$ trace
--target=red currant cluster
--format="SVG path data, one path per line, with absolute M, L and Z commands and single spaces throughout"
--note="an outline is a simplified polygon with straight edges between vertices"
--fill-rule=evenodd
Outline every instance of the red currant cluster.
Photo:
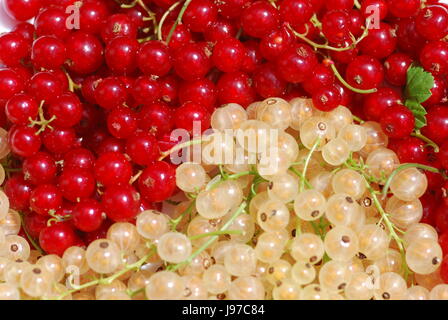
M 199 121 L 203 130 L 209 128 L 211 114 L 216 107 L 228 103 L 237 103 L 246 107 L 254 101 L 274 96 L 289 99 L 300 96 L 311 96 L 317 109 L 328 112 L 340 105 L 348 106 L 359 118 L 380 122 L 401 162 L 416 162 L 448 170 L 448 109 L 445 105 L 448 45 L 444 40 L 448 33 L 448 7 L 438 1 L 402 0 L 331 0 L 287 0 L 277 1 L 227 0 L 145 0 L 125 1 L 101 0 L 5 0 L 6 11 L 19 22 L 35 18 L 34 23 L 20 22 L 12 32 L 0 35 L 0 62 L 6 67 L 0 70 L 0 125 L 8 130 L 8 140 L 13 156 L 7 159 L 8 171 L 24 170 L 9 177 L 4 187 L 12 208 L 24 212 L 25 226 L 31 237 L 38 238 L 45 252 L 59 254 L 72 245 L 85 245 L 104 235 L 112 221 L 132 221 L 138 213 L 168 199 L 176 190 L 175 167 L 167 161 L 160 161 L 161 153 L 169 150 L 177 143 L 170 140 L 170 132 L 177 127 L 192 131 L 193 121 Z M 420 64 L 435 77 L 430 98 L 424 102 L 427 124 L 420 130 L 416 130 L 415 114 L 404 104 L 408 70 L 413 63 Z M 441 174 L 427 172 L 430 188 L 423 198 L 425 221 L 438 227 L 444 248 L 448 253 L 448 203 L 437 208 L 438 200 L 447 196 L 443 193 L 444 179 Z M 67 28 L 69 19 L 79 20 L 79 28 Z M 73 5 L 72 17 L 66 9 Z

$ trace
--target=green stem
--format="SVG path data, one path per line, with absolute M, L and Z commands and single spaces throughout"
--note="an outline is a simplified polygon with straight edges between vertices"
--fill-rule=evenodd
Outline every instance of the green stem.
M 299 177 L 300 181 L 305 183 L 305 185 L 308 189 L 312 189 L 313 187 L 310 183 L 298 170 L 293 167 L 290 167 L 289 170 Z
M 195 240 L 212 236 L 227 235 L 238 234 L 242 234 L 242 231 L 240 230 L 220 230 L 218 231 L 217 231 L 206 233 L 201 234 L 189 237 L 190 240 Z
M 335 75 L 340 82 L 346 87 L 352 91 L 361 94 L 368 94 L 376 92 L 377 90 L 376 88 L 365 90 L 359 89 L 352 86 L 343 78 L 337 69 L 334 63 L 332 62 L 330 63 L 329 63 L 332 70 Z
M 127 266 L 123 269 L 116 273 L 106 278 L 95 279 L 95 280 L 86 283 L 80 286 L 75 286 L 71 285 L 75 288 L 65 292 L 55 299 L 60 300 L 66 296 L 70 294 L 87 288 L 93 286 L 101 284 L 109 284 L 121 276 L 129 271 L 139 269 L 156 251 L 156 247 L 152 244 L 150 253 L 143 257 L 139 260 L 133 264 Z
M 394 177 L 400 172 L 406 169 L 411 168 L 416 168 L 428 171 L 435 173 L 439 173 L 438 169 L 433 167 L 415 163 L 409 163 L 400 166 L 392 172 L 388 179 L 387 180 L 383 188 L 382 195 L 382 200 L 386 199 L 390 185 Z
M 41 255 L 45 255 L 46 254 L 44 251 L 29 234 L 24 221 L 23 214 L 20 212 L 18 212 L 21 222 L 22 228 L 27 238 L 32 245 Z
M 203 143 L 202 142 L 202 140 L 198 139 L 200 140 L 191 140 L 181 144 L 178 144 L 169 150 L 161 154 L 161 157 L 157 160 L 161 161 L 165 159 L 166 157 L 175 152 L 177 152 L 185 148 L 194 145 Z
M 355 122 L 360 123 L 358 124 L 362 124 L 366 122 L 365 121 L 358 117 L 354 115 L 352 115 L 353 118 Z
M 305 189 L 305 185 L 306 175 L 311 158 L 313 154 L 316 150 L 319 145 L 320 145 L 321 137 L 318 137 L 316 141 L 309 152 L 305 161 L 304 167 L 302 172 L 302 176 L 303 178 L 301 181 L 300 188 L 300 192 L 301 192 Z
M 181 221 L 182 221 L 185 216 L 191 213 L 194 207 L 195 203 L 195 201 L 192 201 L 185 211 L 177 218 L 169 221 L 172 230 L 175 231 L 176 231 L 177 227 Z
M 219 235 L 214 235 L 216 236 L 213 236 L 206 242 L 197 250 L 185 261 L 175 265 L 169 267 L 170 272 L 171 271 L 175 271 L 187 264 L 191 263 L 191 261 L 209 247 L 214 241 L 218 239 Z M 229 227 L 233 222 L 244 210 L 247 205 L 244 201 L 238 208 L 232 216 L 227 222 L 221 229 L 220 231 L 224 231 L 228 229 Z
M 427 143 L 427 145 L 432 147 L 433 148 L 435 153 L 439 153 L 440 149 L 438 145 L 433 141 L 427 137 L 423 135 L 420 131 L 421 130 L 416 130 L 415 132 L 411 134 L 414 137 L 418 138 Z
M 358 0 L 354 0 L 354 4 L 355 6 L 358 10 L 361 9 L 361 5 Z
M 175 30 L 177 26 L 182 20 L 182 18 L 187 8 L 191 2 L 193 0 L 186 0 L 183 5 L 175 22 L 171 28 L 166 40 L 166 42 L 168 45 L 170 41 Z
M 157 37 L 159 41 L 163 40 L 162 32 L 162 28 L 165 21 L 168 16 L 181 2 L 182 1 L 177 1 L 164 13 L 159 22 L 159 24 L 157 32 Z
M 294 35 L 300 39 L 316 49 L 322 49 L 334 51 L 339 52 L 341 52 L 349 50 L 353 48 L 353 44 L 346 47 L 339 48 L 330 46 L 327 44 L 319 44 L 307 38 L 306 35 L 308 32 L 308 26 L 306 26 L 307 30 L 304 34 L 299 33 L 292 28 L 292 27 L 288 25 L 289 29 L 293 32 Z

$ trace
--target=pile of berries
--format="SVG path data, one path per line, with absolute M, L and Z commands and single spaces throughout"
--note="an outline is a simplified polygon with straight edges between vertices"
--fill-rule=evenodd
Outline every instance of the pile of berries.
M 2 1 L 6 12 L 18 22 L 11 32 L 0 35 L 0 158 L 2 162 L 0 204 L 0 298 L 86 298 L 109 299 L 148 298 L 288 299 L 329 298 L 365 299 L 448 298 L 448 255 L 448 187 L 445 171 L 448 167 L 448 59 L 448 6 L 438 0 L 271 0 L 11 0 Z M 227 129 L 255 133 L 256 148 L 235 133 L 230 140 L 221 139 Z M 201 143 L 200 162 L 175 163 L 173 156 L 192 156 Z M 235 145 L 244 148 L 243 164 L 233 159 Z M 173 137 L 173 131 L 194 135 L 188 143 Z M 278 139 L 275 143 L 260 134 L 273 131 Z M 75 268 L 82 283 L 74 282 Z M 221 153 L 236 161 L 217 157 Z

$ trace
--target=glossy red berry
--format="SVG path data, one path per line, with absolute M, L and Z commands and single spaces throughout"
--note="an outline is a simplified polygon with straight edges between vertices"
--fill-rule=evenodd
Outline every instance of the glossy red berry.
M 402 86 L 406 84 L 407 76 L 407 72 L 409 68 L 413 62 L 413 59 L 409 55 L 402 53 L 394 53 L 387 58 L 384 63 L 385 75 L 387 81 L 391 84 L 397 86 Z
M 30 212 L 24 215 L 24 225 L 21 227 L 26 228 L 27 233 L 33 238 L 38 239 L 41 231 L 47 227 L 48 217 L 44 216 L 31 212 Z
M 126 146 L 126 152 L 135 163 L 141 165 L 149 165 L 155 161 L 156 161 L 160 154 L 160 151 L 158 145 L 157 140 L 154 135 L 143 131 L 139 131 L 127 139 Z
M 348 10 L 353 8 L 354 6 L 354 0 L 335 0 L 331 1 L 326 1 L 325 3 L 327 10 Z
M 15 126 L 10 129 L 8 138 L 8 142 L 10 146 L 13 153 L 17 155 L 25 158 L 33 155 L 37 153 L 41 146 L 41 139 L 39 135 L 37 135 L 37 131 L 35 128 L 26 126 Z
M 185 103 L 175 111 L 174 118 L 176 128 L 186 129 L 189 132 L 193 132 L 194 128 L 197 128 L 198 132 L 202 132 L 206 130 L 210 127 L 211 116 L 210 111 L 201 105 L 196 102 L 189 101 Z
M 314 11 L 311 3 L 307 0 L 285 0 L 281 2 L 279 9 L 282 19 L 289 24 L 294 27 L 300 26 L 300 25 L 309 21 L 312 16 Z
M 46 215 L 53 214 L 61 207 L 62 203 L 62 195 L 58 188 L 51 184 L 44 184 L 36 187 L 32 192 L 30 196 L 30 208 L 35 212 L 41 215 Z
M 12 67 L 20 65 L 23 59 L 27 57 L 29 53 L 29 44 L 27 39 L 17 32 L 11 32 L 0 35 L 0 48 L 2 49 L 0 52 L 0 63 L 5 66 Z
M 141 76 L 135 80 L 134 84 L 132 88 L 131 93 L 133 98 L 137 104 L 145 104 L 153 102 L 159 100 L 162 96 L 162 89 L 160 84 L 156 76 L 151 77 L 149 76 Z
M 172 105 L 176 104 L 178 99 L 179 82 L 179 78 L 173 75 L 168 75 L 163 78 L 159 79 L 161 90 L 162 101 Z
M 65 13 L 65 9 L 54 7 L 49 7 L 40 11 L 35 20 L 34 23 L 36 34 L 38 37 L 46 35 L 54 36 L 60 39 L 66 39 L 67 37 L 72 31 L 66 27 L 66 22 L 69 15 Z
M 194 81 L 186 81 L 182 82 L 179 88 L 179 102 L 183 104 L 184 103 L 190 101 L 198 102 L 200 104 L 210 110 L 212 110 L 216 103 L 217 97 L 217 92 L 215 84 L 210 80 L 206 78 L 202 78 Z
M 29 181 L 36 185 L 48 183 L 52 182 L 56 176 L 57 170 L 56 164 L 54 158 L 49 154 L 45 152 L 39 152 L 34 155 L 25 159 L 22 166 L 25 180 Z
M 137 116 L 139 124 L 139 129 L 146 130 L 153 134 L 157 137 L 160 137 L 166 134 L 169 134 L 173 128 L 173 117 L 174 111 L 169 107 L 165 104 L 160 102 L 156 102 L 143 106 Z
M 335 77 L 333 71 L 322 64 L 318 64 L 313 70 L 309 78 L 303 83 L 303 87 L 308 93 L 313 94 L 315 93 L 324 87 L 330 87 L 335 82 Z
M 168 45 L 170 49 L 176 50 L 188 43 L 192 41 L 192 35 L 188 28 L 183 24 L 178 24 L 174 30 L 171 37 Z M 162 38 L 166 41 L 169 34 L 171 30 L 174 25 L 174 22 L 168 22 L 168 21 L 163 24 L 162 29 Z M 215 23 L 211 23 L 208 27 L 209 28 Z
M 3 3 L 5 9 L 9 16 L 19 21 L 25 21 L 30 19 L 36 16 L 42 6 L 42 0 L 5 0 Z
M 97 147 L 96 152 L 99 156 L 107 152 L 114 152 L 125 153 L 125 141 L 114 137 L 108 137 L 101 141 Z
M 281 28 L 274 31 L 268 35 L 262 38 L 260 44 L 260 51 L 264 58 L 271 61 L 275 60 L 282 54 L 292 46 L 294 39 L 289 30 L 285 28 Z
M 204 32 L 209 24 L 213 22 L 217 19 L 218 13 L 217 7 L 213 1 L 209 0 L 192 0 L 188 6 L 183 16 L 183 21 L 190 30 L 194 32 Z
M 105 216 L 104 210 L 101 204 L 97 201 L 93 199 L 84 199 L 79 202 L 75 207 L 72 214 L 73 220 L 73 225 L 79 230 L 86 232 L 91 232 L 96 230 L 100 228 L 104 220 Z
M 277 68 L 279 72 L 283 79 L 289 82 L 296 83 L 300 83 L 305 81 L 310 75 L 318 62 L 316 55 L 311 47 L 305 44 L 297 44 L 289 49 L 278 58 L 277 63 Z
M 137 28 L 129 16 L 124 14 L 120 13 L 119 14 L 115 14 L 108 17 L 104 23 L 101 30 L 101 37 L 104 42 L 107 43 L 114 39 L 118 37 L 128 37 L 134 39 L 137 37 Z
M 356 88 L 366 90 L 378 87 L 382 82 L 384 78 L 384 71 L 383 67 L 380 62 L 376 59 L 372 57 L 364 55 L 361 55 L 354 59 L 348 66 L 346 72 L 346 79 L 348 83 Z
M 374 121 L 379 121 L 382 114 L 384 110 L 394 105 L 398 104 L 401 100 L 400 95 L 394 90 L 390 88 L 379 88 L 376 92 L 369 94 L 364 97 L 363 111 L 365 115 L 367 120 Z
M 444 75 L 448 74 L 448 44 L 443 41 L 435 41 L 427 44 L 422 50 L 420 54 L 420 61 L 423 67 L 434 75 Z
M 22 173 L 11 176 L 5 183 L 4 188 L 5 195 L 7 195 L 10 203 L 10 207 L 15 210 L 25 210 L 29 208 L 29 201 L 32 190 L 32 186 L 30 182 L 26 181 Z
M 220 104 L 233 103 L 237 103 L 243 106 L 247 106 L 255 100 L 255 92 L 252 86 L 252 81 L 249 76 L 245 73 L 241 72 L 237 72 L 233 73 L 226 73 L 221 76 L 217 84 L 218 96 L 218 100 Z
M 426 116 L 427 121 L 427 125 L 422 129 L 422 133 L 434 141 L 439 144 L 443 143 L 448 137 L 448 107 L 444 106 L 433 106 L 428 112 Z
M 250 0 L 224 0 L 217 2 L 217 4 L 220 15 L 226 18 L 231 19 L 239 17 L 242 13 L 242 10 L 248 6 L 249 6 L 252 1 Z
M 409 109 L 402 105 L 395 105 L 386 109 L 382 114 L 380 119 L 380 123 L 383 130 L 387 135 L 391 138 L 401 139 L 409 136 L 412 132 L 414 128 L 415 124 L 415 119 L 412 113 Z
M 64 252 L 68 248 L 77 244 L 78 243 L 78 239 L 73 228 L 69 222 L 59 222 L 43 229 L 40 234 L 39 239 L 39 243 L 43 250 L 48 254 L 55 254 L 61 256 Z
M 245 53 L 245 48 L 240 41 L 234 38 L 228 38 L 218 42 L 213 48 L 212 59 L 213 64 L 221 71 L 226 72 L 232 72 L 239 71 L 242 65 Z
M 438 241 L 442 249 L 444 255 L 448 254 L 448 232 L 445 232 L 440 235 Z
M 68 92 L 61 95 L 55 99 L 51 101 L 47 108 L 48 118 L 56 117 L 52 123 L 55 126 L 62 128 L 67 128 L 72 127 L 78 123 L 82 118 L 83 108 L 81 103 L 78 97 L 74 93 Z
M 424 45 L 426 44 L 427 40 L 417 32 L 415 19 L 409 18 L 407 19 L 400 19 L 397 24 L 397 31 L 398 47 L 403 51 L 414 56 L 418 56 Z
M 384 23 L 380 23 L 379 28 L 370 28 L 368 35 L 359 45 L 362 54 L 369 55 L 376 58 L 381 59 L 387 57 L 392 54 L 395 50 L 397 45 L 397 39 L 395 31 L 389 24 Z
M 34 67 L 38 69 L 42 68 L 47 69 L 57 69 L 61 67 L 65 62 L 66 58 L 66 50 L 64 42 L 57 38 L 52 36 L 43 36 L 34 41 L 31 52 L 31 59 Z
M 106 187 L 123 184 L 128 184 L 132 176 L 132 166 L 123 154 L 116 152 L 107 152 L 100 155 L 100 157 L 96 160 L 94 169 L 95 173 L 96 180 L 104 186 Z
M 424 37 L 429 40 L 439 40 L 445 37 L 448 33 L 448 9 L 440 5 L 433 5 L 422 9 L 419 13 L 416 18 L 416 27 L 418 32 Z
M 92 152 L 87 149 L 83 148 L 78 148 L 70 151 L 65 154 L 63 160 L 63 165 L 64 169 L 77 169 L 92 170 L 95 162 L 95 157 Z
M 423 103 L 423 106 L 427 107 L 444 102 L 447 98 L 447 85 L 446 81 L 444 77 L 436 77 L 438 76 L 434 77 L 434 85 L 432 89 L 431 90 L 431 96 Z
M 136 217 L 138 213 L 139 208 L 140 204 L 140 195 L 132 186 L 128 185 L 123 185 L 119 186 L 112 186 L 106 189 L 102 197 L 102 204 L 107 215 L 112 221 L 118 222 L 129 221 Z
M 7 100 L 14 96 L 17 93 L 21 93 L 24 89 L 24 84 L 23 80 L 20 75 L 11 69 L 0 69 L 0 100 Z
M 253 40 L 250 40 L 243 43 L 246 49 L 246 53 L 242 64 L 241 71 L 248 73 L 250 73 L 254 71 L 263 61 L 263 57 L 259 48 L 259 43 Z
M 211 53 L 209 49 L 206 44 L 202 43 L 191 43 L 177 50 L 174 56 L 174 69 L 177 75 L 181 77 L 182 79 L 190 81 L 202 78 L 208 73 L 212 66 L 210 57 Z
M 260 66 L 256 69 L 252 75 L 253 83 L 255 89 L 258 95 L 264 98 L 275 96 L 282 96 L 285 92 L 287 88 L 287 83 L 280 75 L 276 68 L 275 64 L 267 63 Z
M 278 27 L 280 22 L 279 17 L 279 13 L 269 2 L 265 1 L 256 1 L 251 4 L 242 12 L 241 19 L 241 25 L 245 33 L 250 36 L 258 38 L 262 38 L 263 37 L 274 30 Z
M 76 146 L 77 141 L 75 132 L 73 128 L 55 128 L 52 130 L 47 130 L 42 133 L 42 140 L 44 145 L 47 149 L 49 151 L 56 154 L 63 154 L 69 151 Z
M 160 202 L 165 200 L 172 196 L 176 188 L 175 175 L 175 170 L 172 165 L 165 162 L 157 162 L 152 165 L 146 168 L 138 180 L 138 186 L 143 199 L 150 202 Z
M 116 107 L 108 114 L 107 119 L 107 125 L 109 133 L 113 136 L 120 139 L 125 139 L 131 136 L 137 129 L 138 125 L 135 112 L 131 109 L 127 107 Z
M 318 90 L 314 93 L 312 98 L 314 106 L 319 110 L 327 112 L 331 111 L 339 106 L 341 101 L 341 96 L 337 88 L 333 86 L 323 87 Z
M 95 92 L 95 98 L 98 105 L 105 109 L 112 109 L 116 107 L 121 106 L 127 101 L 127 91 L 123 82 L 119 78 L 115 77 L 109 77 L 101 80 L 97 85 Z
M 55 75 L 49 72 L 39 72 L 34 75 L 30 80 L 28 84 L 28 93 L 33 95 L 38 101 L 43 101 L 49 102 L 61 95 L 63 91 L 63 88 L 61 83 Z
M 95 72 L 103 64 L 103 47 L 99 39 L 92 34 L 81 31 L 76 31 L 66 41 L 66 45 L 68 62 L 66 63 L 69 69 L 74 72 L 80 74 L 89 74 Z
M 229 20 L 219 19 L 215 21 L 208 24 L 203 34 L 205 39 L 210 42 L 217 42 L 229 38 L 235 38 L 237 31 L 235 25 Z
M 38 114 L 39 105 L 33 97 L 27 94 L 16 94 L 6 103 L 5 110 L 6 115 L 9 121 L 15 124 L 25 125 L 30 123 L 30 119 L 35 119 Z
M 404 18 L 413 16 L 417 13 L 420 8 L 421 2 L 421 0 L 387 0 L 389 10 L 392 15 L 398 18 Z
M 167 74 L 171 69 L 172 65 L 171 60 L 169 49 L 165 44 L 160 41 L 154 41 L 148 41 L 142 44 L 137 54 L 137 64 L 139 68 L 144 74 L 149 76 L 152 75 L 163 76 Z
M 398 148 L 396 152 L 399 159 L 401 163 L 424 163 L 426 159 L 425 145 L 423 141 L 417 138 L 413 137 L 408 137 L 399 141 Z
M 116 74 L 128 74 L 133 72 L 137 67 L 137 52 L 139 48 L 138 40 L 128 37 L 117 37 L 110 41 L 106 47 L 105 52 L 105 58 L 107 65 L 110 69 L 110 70 Z
M 345 11 L 339 10 L 335 10 L 333 11 L 328 11 L 324 16 L 322 20 L 322 31 L 328 40 L 333 43 L 340 43 L 346 40 L 350 40 L 350 31 L 351 23 L 349 14 Z
M 370 17 L 374 14 L 379 13 L 379 19 L 382 20 L 386 18 L 388 11 L 388 6 L 386 0 L 363 0 L 361 6 L 361 12 L 365 18 Z
M 107 18 L 109 14 L 109 10 L 107 6 L 104 1 L 84 1 L 81 6 L 79 10 L 79 14 L 80 30 L 91 33 L 95 34 L 99 34 L 103 25 Z
M 64 198 L 68 200 L 73 202 L 77 202 L 81 199 L 88 198 L 92 196 L 94 192 L 96 187 L 95 183 L 95 179 L 93 175 L 90 171 L 75 168 L 71 169 L 64 169 L 58 180 L 58 185 Z

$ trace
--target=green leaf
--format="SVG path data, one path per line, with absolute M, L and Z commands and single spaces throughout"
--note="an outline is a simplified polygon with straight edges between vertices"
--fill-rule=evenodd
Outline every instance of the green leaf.
M 425 109 L 421 104 L 431 97 L 431 90 L 434 86 L 434 78 L 431 73 L 427 72 L 422 68 L 417 66 L 411 66 L 407 72 L 407 83 L 405 91 L 405 106 L 411 110 L 415 118 L 415 128 L 418 130 L 427 125 L 426 117 L 425 117 L 427 113 Z
M 407 108 L 409 108 L 412 112 L 415 118 L 415 128 L 418 130 L 427 125 L 426 117 L 425 117 L 427 113 L 424 107 L 419 103 L 413 100 L 407 100 L 405 104 Z
M 425 71 L 423 68 L 419 67 L 411 66 L 407 72 L 406 98 L 410 100 L 413 100 L 421 104 L 431 97 L 431 90 L 434 86 L 434 78 L 431 73 Z

